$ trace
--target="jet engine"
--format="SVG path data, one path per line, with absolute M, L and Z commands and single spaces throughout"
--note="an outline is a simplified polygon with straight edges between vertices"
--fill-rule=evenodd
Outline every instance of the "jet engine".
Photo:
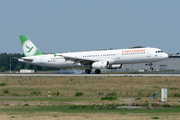
M 124 66 L 121 64 L 112 64 L 114 65 L 109 65 L 108 69 L 120 69 Z
M 95 62 L 92 64 L 92 68 L 101 69 L 106 69 L 108 65 L 108 62 L 106 61 L 98 61 L 100 62 Z

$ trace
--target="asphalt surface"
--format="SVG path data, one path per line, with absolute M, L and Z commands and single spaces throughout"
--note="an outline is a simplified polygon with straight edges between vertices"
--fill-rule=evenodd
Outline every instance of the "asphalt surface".
M 180 74 L 0 74 L 0 76 L 92 76 L 90 77 L 94 76 L 99 77 L 97 76 L 102 76 L 106 77 L 110 76 L 114 77 L 112 76 L 129 76 L 136 77 L 140 76 L 144 77 L 148 77 L 152 76 L 153 78 L 153 76 L 162 77 L 180 77 Z

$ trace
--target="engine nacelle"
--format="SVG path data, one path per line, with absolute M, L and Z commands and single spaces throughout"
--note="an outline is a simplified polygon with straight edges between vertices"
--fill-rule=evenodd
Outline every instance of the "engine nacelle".
M 106 61 L 100 61 L 98 62 L 94 62 L 92 65 L 93 68 L 100 69 L 106 69 L 108 65 L 108 62 Z
M 109 65 L 108 69 L 120 69 L 124 66 L 121 64 L 112 64 L 114 65 Z

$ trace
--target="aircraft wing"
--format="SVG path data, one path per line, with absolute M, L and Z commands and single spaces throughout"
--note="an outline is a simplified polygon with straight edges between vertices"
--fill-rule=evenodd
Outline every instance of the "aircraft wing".
M 93 63 L 94 62 L 99 61 L 97 60 L 93 60 L 82 58 L 74 57 L 63 55 L 56 55 L 58 56 L 65 57 L 63 58 L 67 61 L 74 61 L 76 63 L 81 63 L 83 65 L 88 65 Z

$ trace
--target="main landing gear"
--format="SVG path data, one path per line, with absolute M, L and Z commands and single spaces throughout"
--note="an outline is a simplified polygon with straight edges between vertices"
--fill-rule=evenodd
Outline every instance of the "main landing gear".
M 85 72 L 86 74 L 90 74 L 91 72 L 91 70 L 90 69 L 86 69 Z M 96 74 L 100 74 L 101 72 L 101 70 L 100 69 L 96 69 L 95 72 Z
M 152 65 L 154 64 L 150 63 L 149 62 L 150 70 L 154 70 L 153 69 Z
M 85 73 L 90 74 L 91 72 L 91 70 L 90 69 L 86 69 L 85 72 Z
M 100 74 L 101 72 L 101 70 L 100 69 L 96 69 L 95 72 L 96 74 Z

